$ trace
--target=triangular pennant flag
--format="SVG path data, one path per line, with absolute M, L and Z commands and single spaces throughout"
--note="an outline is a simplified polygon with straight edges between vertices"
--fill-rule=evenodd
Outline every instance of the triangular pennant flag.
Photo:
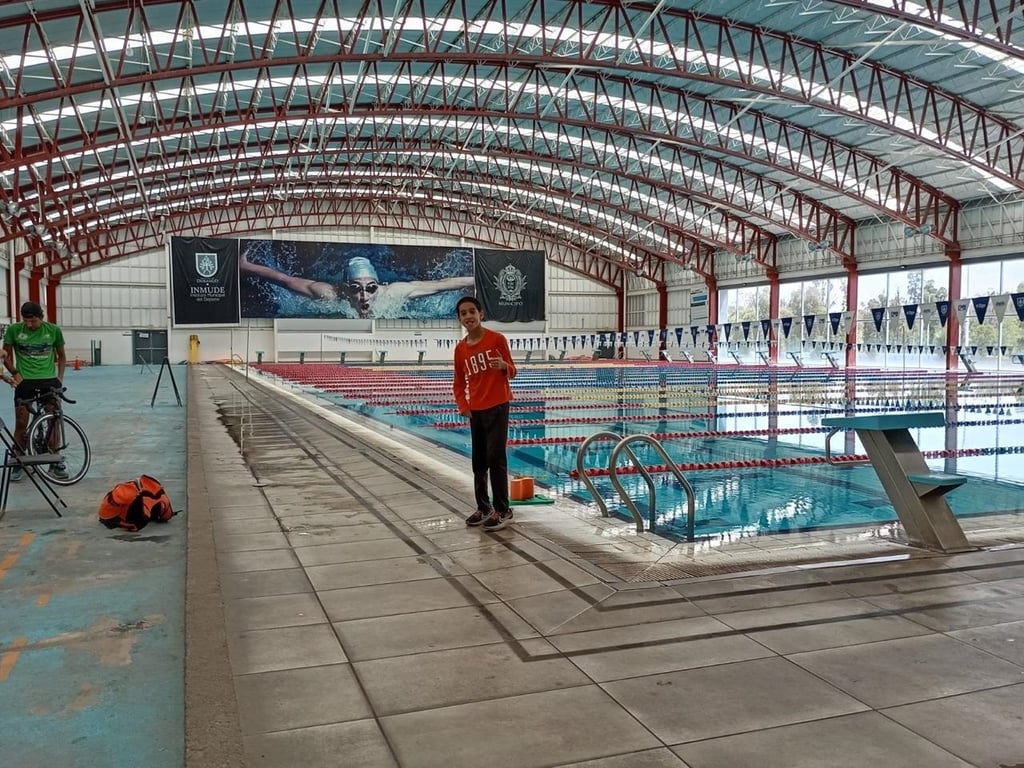
M 842 312 L 842 320 L 841 333 L 845 334 L 848 333 L 853 326 L 854 320 L 854 310 L 847 310 Z
M 648 346 L 652 346 L 654 340 L 655 332 L 652 328 L 647 331 L 648 342 Z
M 872 315 L 876 331 L 880 332 L 885 315 L 886 308 L 882 307 L 871 308 Z
M 784 337 L 784 338 L 788 339 L 791 330 L 793 318 L 791 317 L 785 317 L 781 319 L 781 325 Z
M 675 334 L 677 342 L 677 345 L 681 346 L 682 342 L 683 328 L 678 326 L 675 330 Z
M 918 310 L 918 304 L 908 304 L 903 306 L 903 310 L 908 329 L 913 329 Z
M 808 335 L 812 335 L 815 321 L 815 315 L 804 315 L 803 319 L 806 331 Z
M 732 327 L 733 323 L 727 323 L 723 325 L 723 329 L 727 344 L 730 340 Z
M 981 296 L 972 299 L 973 306 L 979 322 L 980 324 L 984 324 L 986 314 L 989 306 L 990 300 L 990 296 Z
M 769 319 L 762 319 L 760 322 L 763 336 L 765 339 L 769 339 L 771 320 Z
M 842 320 L 842 312 L 831 312 L 829 315 L 829 321 L 833 335 L 838 335 L 840 324 Z
M 1010 293 L 1011 299 L 1019 320 L 1024 321 L 1024 293 Z
M 936 310 L 939 316 L 941 326 L 945 328 L 949 316 L 950 308 L 950 300 L 943 300 L 935 302 Z
M 1010 303 L 1010 294 L 1004 294 L 992 297 L 992 308 L 998 323 L 1003 322 Z
M 960 324 L 963 324 L 968 310 L 972 304 L 971 299 L 960 299 L 955 302 L 955 308 L 956 316 Z
M 694 346 L 697 342 L 698 326 L 690 326 L 690 330 Z
M 749 341 L 749 334 L 751 325 L 751 321 L 743 321 L 740 323 L 743 337 L 743 339 Z

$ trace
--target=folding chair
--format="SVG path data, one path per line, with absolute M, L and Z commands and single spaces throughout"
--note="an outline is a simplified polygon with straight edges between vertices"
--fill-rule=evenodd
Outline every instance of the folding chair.
M 1 418 L 0 421 L 0 437 L 4 450 L 3 462 L 0 466 L 0 516 L 5 512 L 14 469 L 21 468 L 24 476 L 30 480 L 58 517 L 62 517 L 58 504 L 67 510 L 67 505 L 49 482 L 44 470 L 63 461 L 63 457 L 59 454 L 24 455 L 18 453 L 13 436 Z

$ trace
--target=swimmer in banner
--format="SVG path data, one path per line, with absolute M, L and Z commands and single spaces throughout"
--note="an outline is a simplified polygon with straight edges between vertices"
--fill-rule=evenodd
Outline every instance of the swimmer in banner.
M 374 317 L 373 308 L 375 303 L 385 297 L 392 302 L 418 298 L 446 291 L 473 289 L 475 278 L 471 275 L 432 280 L 417 280 L 382 284 L 373 265 L 366 257 L 356 256 L 349 259 L 345 268 L 343 281 L 337 284 L 290 275 L 268 266 L 252 263 L 243 252 L 240 261 L 241 274 L 250 274 L 275 283 L 298 294 L 321 300 L 347 300 L 362 319 Z

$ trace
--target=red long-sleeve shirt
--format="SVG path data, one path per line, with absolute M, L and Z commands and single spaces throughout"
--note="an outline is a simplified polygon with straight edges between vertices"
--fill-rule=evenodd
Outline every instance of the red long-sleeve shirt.
M 512 400 L 512 394 L 509 382 L 517 374 L 507 340 L 503 334 L 484 328 L 483 337 L 475 344 L 470 344 L 467 337 L 457 343 L 454 354 L 454 374 L 453 393 L 460 413 L 487 409 Z M 504 359 L 508 367 L 507 371 L 490 367 L 490 361 L 496 358 Z

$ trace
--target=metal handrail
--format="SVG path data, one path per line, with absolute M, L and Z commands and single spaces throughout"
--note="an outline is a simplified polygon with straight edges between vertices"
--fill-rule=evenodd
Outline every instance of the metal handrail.
M 578 475 L 591 494 L 600 508 L 602 517 L 608 517 L 609 513 L 606 504 L 593 483 L 585 471 L 583 458 L 586 450 L 592 443 L 600 439 L 613 439 L 619 442 L 622 438 L 621 434 L 609 431 L 599 431 L 590 436 L 585 439 L 578 449 L 576 462 Z
M 831 451 L 830 442 L 833 436 L 839 432 L 846 431 L 845 428 L 834 428 L 825 436 L 825 456 L 828 463 L 835 466 L 841 466 L 870 463 L 870 459 L 864 459 L 837 461 L 833 460 L 833 455 Z
M 630 442 L 644 442 L 656 450 L 664 460 L 666 465 L 679 482 L 687 497 L 687 542 L 695 539 L 694 531 L 695 523 L 695 497 L 692 487 L 669 456 L 660 442 L 649 435 L 638 434 L 625 437 L 613 448 L 609 462 L 609 475 L 611 482 L 633 515 L 639 533 L 643 533 L 643 520 L 635 503 L 625 490 L 617 476 L 616 471 L 618 456 L 624 450 L 639 472 L 643 476 L 648 487 L 649 497 L 649 525 L 648 530 L 653 531 L 655 526 L 656 494 L 653 480 L 648 472 L 629 447 Z
M 623 437 L 617 433 L 609 431 L 599 431 L 587 437 L 578 449 L 576 463 L 578 476 L 591 493 L 601 511 L 602 517 L 609 517 L 607 506 L 585 470 L 584 457 L 587 448 L 594 442 L 601 439 L 613 439 L 618 441 L 611 453 L 609 461 L 609 476 L 611 483 L 630 511 L 634 519 L 638 533 L 644 532 L 643 519 L 635 503 L 625 490 L 617 476 L 616 467 L 619 455 L 624 451 L 646 483 L 649 496 L 649 521 L 648 530 L 654 531 L 655 524 L 656 492 L 652 476 L 629 447 L 630 442 L 643 442 L 653 447 L 663 459 L 684 490 L 687 498 L 687 522 L 686 537 L 687 541 L 694 541 L 695 513 L 695 496 L 691 485 L 668 455 L 660 441 L 648 435 L 636 434 Z

